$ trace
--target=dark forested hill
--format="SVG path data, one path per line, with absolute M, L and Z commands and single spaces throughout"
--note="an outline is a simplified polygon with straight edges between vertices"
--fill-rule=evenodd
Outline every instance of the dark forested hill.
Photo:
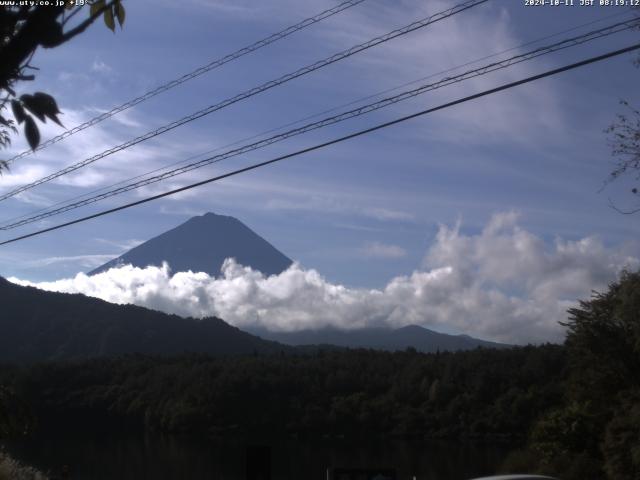
M 262 329 L 251 329 L 250 332 L 263 338 L 290 345 L 313 345 L 328 344 L 351 348 L 368 348 L 391 351 L 403 350 L 412 347 L 421 352 L 454 351 L 474 349 L 478 347 L 491 348 L 508 348 L 508 345 L 480 340 L 466 335 L 450 335 L 437 332 L 415 325 L 395 329 L 387 328 L 368 328 L 349 330 L 343 330 L 335 328 L 327 328 L 316 330 L 306 330 L 295 332 L 274 332 Z
M 546 345 L 508 349 L 482 349 L 454 353 L 424 354 L 411 351 L 393 353 L 369 350 L 318 351 L 309 355 L 260 355 L 228 358 L 188 355 L 168 358 L 162 357 L 133 356 L 68 363 L 52 363 L 24 368 L 0 368 L 0 382 L 11 386 L 40 419 L 59 419 L 67 426 L 80 420 L 89 425 L 108 424 L 117 426 L 120 419 L 157 431 L 223 434 L 264 433 L 270 436 L 289 433 L 320 435 L 416 435 L 423 437 L 469 438 L 524 437 L 535 419 L 543 412 L 561 402 L 566 356 L 562 346 Z
M 74 295 L 48 292 L 29 287 L 18 286 L 0 277 L 0 362 L 25 361 L 38 361 L 115 355 L 129 353 L 164 354 L 176 354 L 186 352 L 197 352 L 215 355 L 263 353 L 285 351 L 291 348 L 264 340 L 244 332 L 216 318 L 208 318 L 203 320 L 187 319 L 131 305 L 117 305 L 78 294 Z
M 192 271 L 205 272 L 213 276 L 218 276 L 224 260 L 228 258 L 235 258 L 240 264 L 251 267 L 267 275 L 278 274 L 285 270 L 292 264 L 291 260 L 240 221 L 232 217 L 209 213 L 193 218 L 173 229 L 159 235 L 130 250 L 121 256 L 89 272 L 91 276 L 122 264 L 130 264 L 136 267 L 144 268 L 150 265 L 159 266 L 166 261 L 173 272 L 184 271 Z

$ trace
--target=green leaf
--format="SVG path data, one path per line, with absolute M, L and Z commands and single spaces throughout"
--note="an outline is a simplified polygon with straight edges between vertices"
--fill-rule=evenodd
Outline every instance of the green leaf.
M 34 100 L 38 105 L 39 110 L 48 118 L 52 120 L 60 126 L 64 127 L 57 117 L 57 115 L 61 113 L 54 98 L 52 96 L 42 92 L 35 92 L 33 96 Z
M 44 107 L 38 99 L 32 95 L 28 94 L 25 94 L 20 97 L 20 99 L 27 110 L 35 115 L 41 122 L 46 122 L 46 119 L 44 111 Z
M 31 116 L 27 115 L 25 119 L 25 134 L 28 142 L 32 150 L 36 149 L 40 142 L 40 134 L 37 126 L 35 122 Z
M 25 108 L 34 115 L 41 121 L 46 123 L 46 119 L 49 118 L 59 125 L 63 126 L 57 116 L 60 112 L 56 102 L 52 96 L 42 92 L 37 92 L 32 95 L 28 94 L 21 95 L 20 99 Z
M 114 32 L 115 32 L 115 23 L 114 16 L 113 7 L 111 7 L 104 11 L 104 20 L 107 27 Z
M 61 122 L 57 117 L 56 115 L 48 115 L 49 118 L 57 124 L 62 127 L 65 128 L 63 124 Z
M 52 96 L 42 92 L 35 92 L 33 96 L 43 105 L 46 107 L 45 113 L 57 114 L 61 113 L 54 98 Z
M 98 0 L 91 4 L 90 9 L 90 14 L 91 16 L 95 15 L 103 8 L 105 4 L 105 0 Z
M 126 14 L 125 9 L 121 2 L 117 2 L 115 5 L 115 11 L 120 27 L 122 28 L 125 21 Z
M 19 101 L 14 99 L 11 103 L 13 114 L 18 124 L 20 124 L 25 120 L 26 116 L 26 114 L 22 105 Z

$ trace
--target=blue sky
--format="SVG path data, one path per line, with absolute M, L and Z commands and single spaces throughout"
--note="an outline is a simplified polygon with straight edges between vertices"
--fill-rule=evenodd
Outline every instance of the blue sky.
M 639 105 L 638 71 L 633 65 L 633 55 L 626 55 L 459 106 L 291 160 L 166 199 L 0 248 L 0 275 L 38 282 L 55 280 L 86 271 L 193 216 L 209 211 L 236 216 L 305 268 L 319 272 L 326 281 L 351 288 L 384 289 L 394 278 L 445 265 L 432 261 L 442 232 L 457 228 L 459 237 L 478 244 L 497 218 L 508 218 L 508 235 L 515 242 L 520 231 L 541 242 L 540 255 L 561 257 L 558 245 L 591 239 L 605 258 L 625 258 L 589 275 L 576 295 L 607 283 L 616 267 L 631 265 L 640 257 L 640 216 L 622 216 L 609 206 L 609 197 L 623 208 L 631 203 L 628 184 L 621 180 L 598 192 L 613 165 L 604 130 L 613 120 L 622 98 Z M 311 115 L 588 22 L 599 22 L 535 45 L 539 46 L 624 19 L 622 7 L 525 7 L 522 1 L 492 0 L 488 3 L 335 64 L 100 161 L 90 167 L 3 202 L 3 218 L 14 217 Z M 38 52 L 32 63 L 40 68 L 36 82 L 23 85 L 24 91 L 42 90 L 54 94 L 63 112 L 62 120 L 67 128 L 238 48 L 336 4 L 328 0 L 255 2 L 234 0 L 128 1 L 126 28 L 113 34 L 101 24 L 61 48 Z M 456 4 L 449 1 L 371 0 L 157 97 L 54 146 L 15 162 L 0 179 L 1 191 L 19 186 L 168 122 L 363 41 Z M 132 193 L 0 235 L 4 239 L 201 179 L 507 82 L 639 41 L 637 30 L 597 41 L 424 95 L 365 117 L 305 135 Z M 6 157 L 25 149 L 24 139 L 16 138 Z M 44 139 L 63 131 L 53 124 L 42 127 Z

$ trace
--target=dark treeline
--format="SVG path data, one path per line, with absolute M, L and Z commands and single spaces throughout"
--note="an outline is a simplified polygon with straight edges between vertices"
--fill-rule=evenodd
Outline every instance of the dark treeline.
M 591 300 L 580 302 L 579 307 L 570 309 L 568 321 L 564 325 L 568 328 L 565 346 L 567 350 L 568 370 L 562 404 L 548 411 L 534 424 L 523 460 L 523 466 L 535 467 L 538 471 L 555 474 L 561 478 L 572 479 L 640 480 L 640 271 L 635 273 L 623 272 L 619 281 L 611 284 L 607 292 L 594 294 Z
M 423 354 L 411 349 L 402 352 L 320 349 L 303 354 L 288 351 L 221 358 L 194 354 L 171 357 L 133 355 L 121 357 L 0 368 L 0 423 L 27 426 L 57 418 L 61 425 L 112 426 L 224 436 L 249 434 L 329 436 L 388 435 L 459 439 L 508 440 L 518 449 L 506 460 L 504 470 L 549 474 L 567 480 L 639 480 L 640 472 L 640 273 L 626 273 L 604 293 L 597 294 L 568 312 L 566 344 Z
M 479 350 L 456 353 L 422 354 L 412 350 L 394 353 L 364 350 L 318 352 L 314 355 L 251 356 L 238 358 L 221 358 L 193 355 L 170 358 L 136 356 L 4 369 L 1 376 L 32 409 L 37 419 L 55 418 L 87 424 L 119 421 L 131 425 L 171 432 L 193 432 L 210 434 L 251 433 L 334 435 L 399 435 L 455 438 L 464 437 L 524 437 L 539 414 L 560 403 L 566 360 L 561 346 L 547 345 L 506 350 Z

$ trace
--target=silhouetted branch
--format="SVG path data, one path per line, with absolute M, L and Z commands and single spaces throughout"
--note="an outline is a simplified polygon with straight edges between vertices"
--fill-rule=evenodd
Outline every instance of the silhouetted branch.
M 609 197 L 609 206 L 617 212 L 621 214 L 627 215 L 631 215 L 640 212 L 640 207 L 630 210 L 623 210 L 617 207 Z

